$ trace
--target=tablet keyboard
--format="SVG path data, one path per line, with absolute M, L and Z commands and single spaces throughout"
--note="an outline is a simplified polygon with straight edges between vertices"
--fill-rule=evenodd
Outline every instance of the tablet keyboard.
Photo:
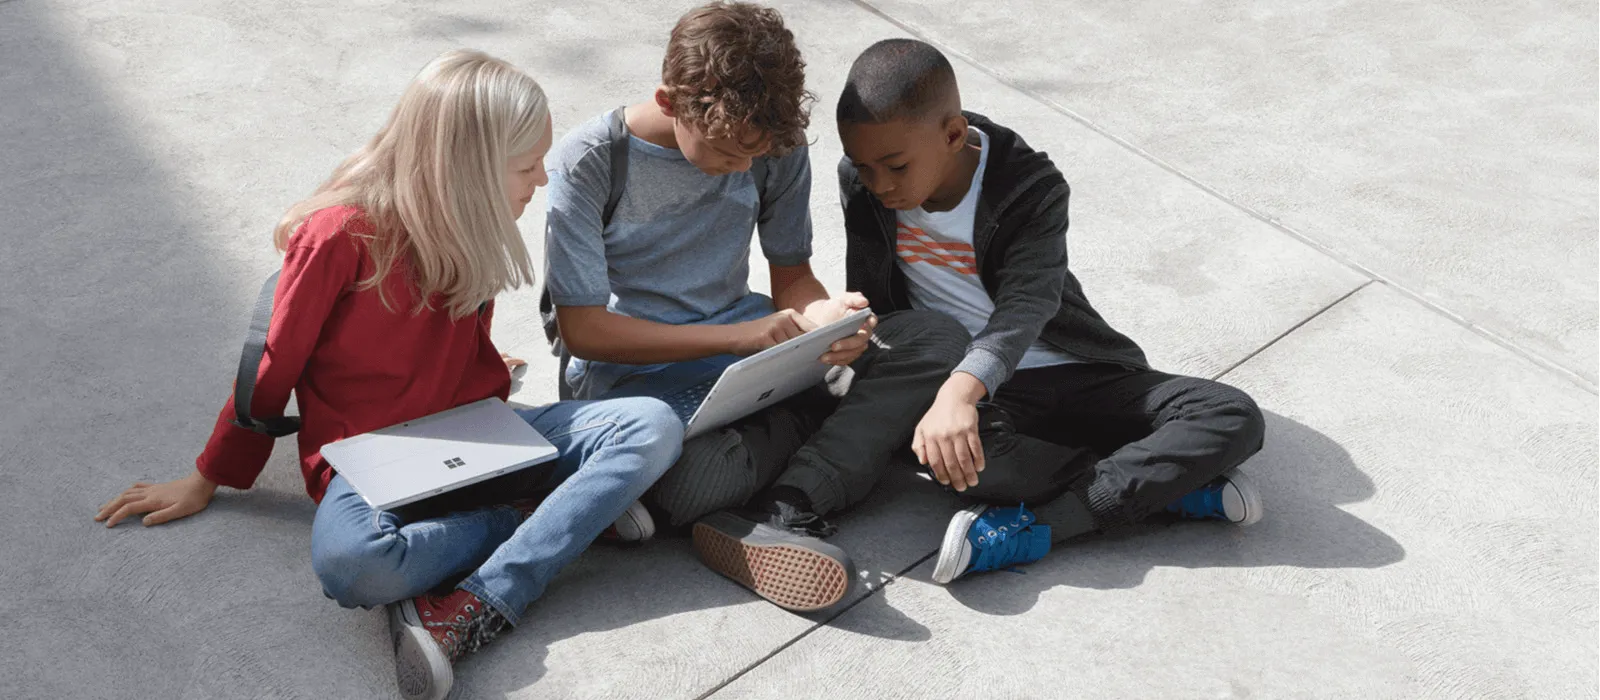
M 717 379 L 713 378 L 692 386 L 676 391 L 661 398 L 667 403 L 683 422 L 686 426 L 716 383 Z

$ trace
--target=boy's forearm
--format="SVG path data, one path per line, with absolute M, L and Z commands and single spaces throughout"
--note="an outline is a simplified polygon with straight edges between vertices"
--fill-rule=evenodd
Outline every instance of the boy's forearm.
M 973 375 L 959 370 L 953 372 L 940 388 L 939 397 L 954 400 L 971 405 L 975 404 L 988 394 L 987 390 L 983 382 Z
M 563 340 L 572 356 L 586 360 L 626 364 L 653 364 L 687 361 L 731 353 L 734 342 L 732 327 L 723 325 L 675 325 L 654 322 L 613 313 L 604 307 L 559 307 L 558 320 Z
M 774 305 L 780 309 L 792 309 L 802 314 L 806 314 L 810 305 L 827 301 L 830 297 L 826 290 L 819 281 L 811 277 L 792 284 L 785 291 L 781 297 L 774 297 Z
M 774 306 L 778 309 L 791 309 L 804 315 L 811 304 L 829 299 L 829 293 L 806 264 L 802 269 L 799 265 L 791 268 L 776 267 L 772 268 L 773 296 Z

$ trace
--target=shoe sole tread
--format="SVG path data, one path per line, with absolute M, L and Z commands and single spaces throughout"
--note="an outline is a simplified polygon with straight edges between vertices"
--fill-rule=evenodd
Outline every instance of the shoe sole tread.
M 800 612 L 809 612 L 825 609 L 839 603 L 849 592 L 853 567 L 842 551 L 820 542 L 805 547 L 782 541 L 785 535 L 765 532 L 760 525 L 751 530 L 748 521 L 724 514 L 714 514 L 695 524 L 692 531 L 693 544 L 698 555 L 709 568 L 751 590 L 779 607 Z

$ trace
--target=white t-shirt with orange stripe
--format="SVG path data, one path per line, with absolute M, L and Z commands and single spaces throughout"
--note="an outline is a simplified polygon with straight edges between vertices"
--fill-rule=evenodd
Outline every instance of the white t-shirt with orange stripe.
M 930 212 L 920 208 L 897 212 L 897 265 L 906 277 L 910 302 L 914 308 L 942 311 L 955 318 L 975 336 L 987 325 L 995 307 L 980 279 L 973 248 L 976 207 L 989 152 L 988 136 L 979 129 L 969 129 L 969 138 L 978 139 L 981 150 L 980 159 L 967 193 L 956 207 L 948 211 Z M 1035 368 L 1074 362 L 1074 358 L 1037 339 L 1022 358 L 1017 369 Z

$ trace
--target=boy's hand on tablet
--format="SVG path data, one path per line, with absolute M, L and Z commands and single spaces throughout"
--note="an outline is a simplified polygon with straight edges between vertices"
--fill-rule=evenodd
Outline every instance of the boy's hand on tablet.
M 806 306 L 803 314 L 819 328 L 843 318 L 851 313 L 869 306 L 865 296 L 857 292 L 846 292 L 833 297 L 816 301 Z M 869 316 L 855 336 L 835 342 L 824 355 L 819 358 L 822 363 L 835 366 L 846 366 L 852 363 L 864 353 L 877 320 L 875 316 Z
M 730 349 L 732 353 L 741 356 L 747 356 L 755 354 L 812 330 L 818 327 L 803 315 L 790 309 L 784 309 L 757 320 L 734 324 L 734 338 Z
M 95 521 L 106 521 L 106 527 L 112 527 L 125 518 L 133 515 L 150 513 L 141 520 L 145 526 L 157 525 L 191 515 L 204 509 L 212 498 L 217 485 L 197 471 L 182 479 L 158 484 L 139 482 L 102 506 L 95 517 Z
M 978 484 L 978 473 L 985 469 L 984 453 L 978 433 L 978 417 L 976 402 L 983 394 L 982 384 L 970 375 L 958 371 L 943 385 L 933 405 L 916 427 L 912 447 L 920 462 L 929 467 L 938 481 L 960 492 Z
M 877 319 L 875 315 L 869 315 L 855 335 L 835 342 L 829 347 L 829 351 L 821 356 L 820 361 L 826 364 L 836 366 L 846 366 L 852 363 L 864 353 L 868 346 L 871 335 L 877 324 Z
M 804 307 L 804 315 L 818 327 L 823 326 L 843 318 L 852 312 L 869 307 L 866 297 L 858 292 L 846 292 L 830 298 L 812 302 Z

